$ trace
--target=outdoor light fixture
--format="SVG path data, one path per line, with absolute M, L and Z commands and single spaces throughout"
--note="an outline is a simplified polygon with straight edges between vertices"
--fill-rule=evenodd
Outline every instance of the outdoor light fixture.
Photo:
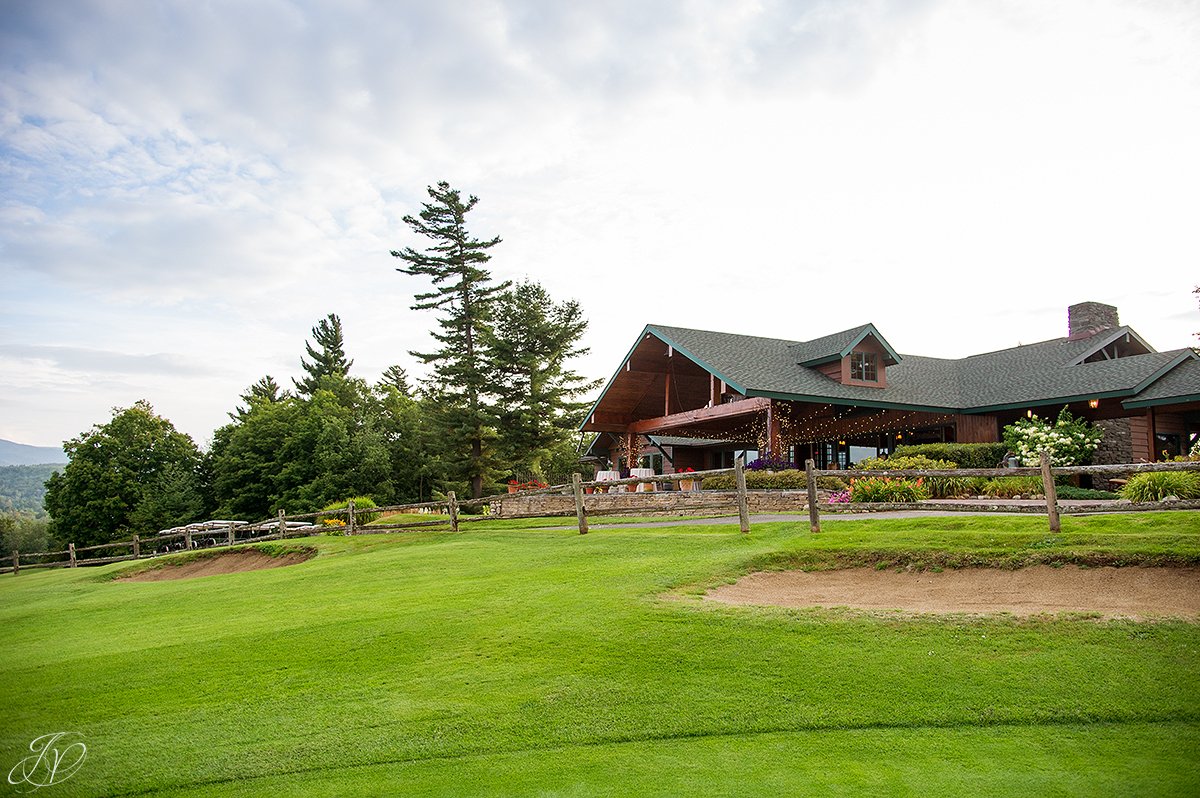
M 1100 403 L 1098 399 L 1092 399 L 1088 401 L 1088 406 L 1093 409 L 1097 409 Z
M 1033 414 L 1031 409 L 1029 410 L 1027 410 L 1027 417 L 1032 418 Z

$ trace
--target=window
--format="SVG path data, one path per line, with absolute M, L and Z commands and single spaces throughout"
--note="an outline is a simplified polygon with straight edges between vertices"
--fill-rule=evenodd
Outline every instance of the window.
M 872 382 L 878 382 L 877 369 L 878 356 L 874 353 L 852 352 L 850 356 L 850 378 L 854 380 Z
M 1156 459 L 1160 457 L 1164 460 L 1169 460 L 1182 454 L 1182 435 L 1159 433 L 1155 435 L 1156 441 Z

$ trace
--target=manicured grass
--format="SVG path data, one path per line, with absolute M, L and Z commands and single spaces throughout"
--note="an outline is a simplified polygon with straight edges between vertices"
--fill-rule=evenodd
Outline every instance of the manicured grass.
M 1131 562 L 1166 557 L 1193 563 L 1200 554 L 1200 513 L 1063 519 L 1064 534 L 1050 538 L 1041 519 L 1008 517 L 828 522 L 821 536 L 809 535 L 806 524 L 760 524 L 746 537 L 732 525 L 571 532 L 482 529 L 306 539 L 322 556 L 288 568 L 170 582 L 103 582 L 104 569 L 24 573 L 0 578 L 0 708 L 0 764 L 14 765 L 34 737 L 53 731 L 79 731 L 90 746 L 87 762 L 70 781 L 52 788 L 66 795 L 644 794 L 1175 795 L 1200 793 L 1200 626 L 1191 623 L 952 617 L 944 619 L 708 605 L 687 594 L 762 564 L 824 564 L 854 557 L 1015 561 L 1052 552 L 1066 559 L 1106 554 Z

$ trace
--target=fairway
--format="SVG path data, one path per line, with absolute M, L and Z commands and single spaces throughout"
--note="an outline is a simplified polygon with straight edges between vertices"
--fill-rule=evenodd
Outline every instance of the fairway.
M 1062 535 L 1048 536 L 1044 519 L 1012 517 L 841 521 L 814 537 L 804 523 L 759 524 L 745 537 L 732 525 L 600 529 L 589 534 L 473 525 L 462 533 L 433 532 L 303 539 L 319 556 L 287 567 L 156 582 L 113 581 L 122 566 L 0 576 L 0 615 L 5 641 L 0 660 L 0 768 L 7 774 L 40 735 L 68 730 L 87 743 L 87 759 L 69 779 L 38 791 L 42 795 L 278 796 L 415 795 L 1195 795 L 1200 791 L 1200 624 L 1184 621 L 1136 622 L 1079 616 L 911 616 L 880 612 L 723 606 L 700 599 L 707 590 L 758 570 L 860 566 L 935 568 L 1044 564 L 1197 566 L 1200 562 L 1200 513 L 1064 518 Z

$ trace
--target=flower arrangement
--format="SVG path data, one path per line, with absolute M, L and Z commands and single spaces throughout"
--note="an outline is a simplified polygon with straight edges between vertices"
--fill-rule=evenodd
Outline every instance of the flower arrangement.
M 695 469 L 691 467 L 683 467 L 685 468 L 678 469 L 676 473 L 695 473 Z
M 774 470 L 784 470 L 795 469 L 796 465 L 784 458 L 768 453 L 766 456 L 758 458 L 747 464 L 746 468 L 751 471 Z
M 1052 466 L 1069 466 L 1081 464 L 1087 461 L 1099 446 L 1103 433 L 1083 419 L 1073 417 L 1065 405 L 1053 425 L 1034 414 L 1004 428 L 1004 440 L 1023 466 L 1036 468 L 1040 463 L 1040 451 L 1047 451 Z
M 521 481 L 516 479 L 508 480 L 510 492 L 522 490 L 527 490 L 540 489 L 549 487 L 547 483 L 542 482 L 536 479 L 532 479 L 527 481 Z

